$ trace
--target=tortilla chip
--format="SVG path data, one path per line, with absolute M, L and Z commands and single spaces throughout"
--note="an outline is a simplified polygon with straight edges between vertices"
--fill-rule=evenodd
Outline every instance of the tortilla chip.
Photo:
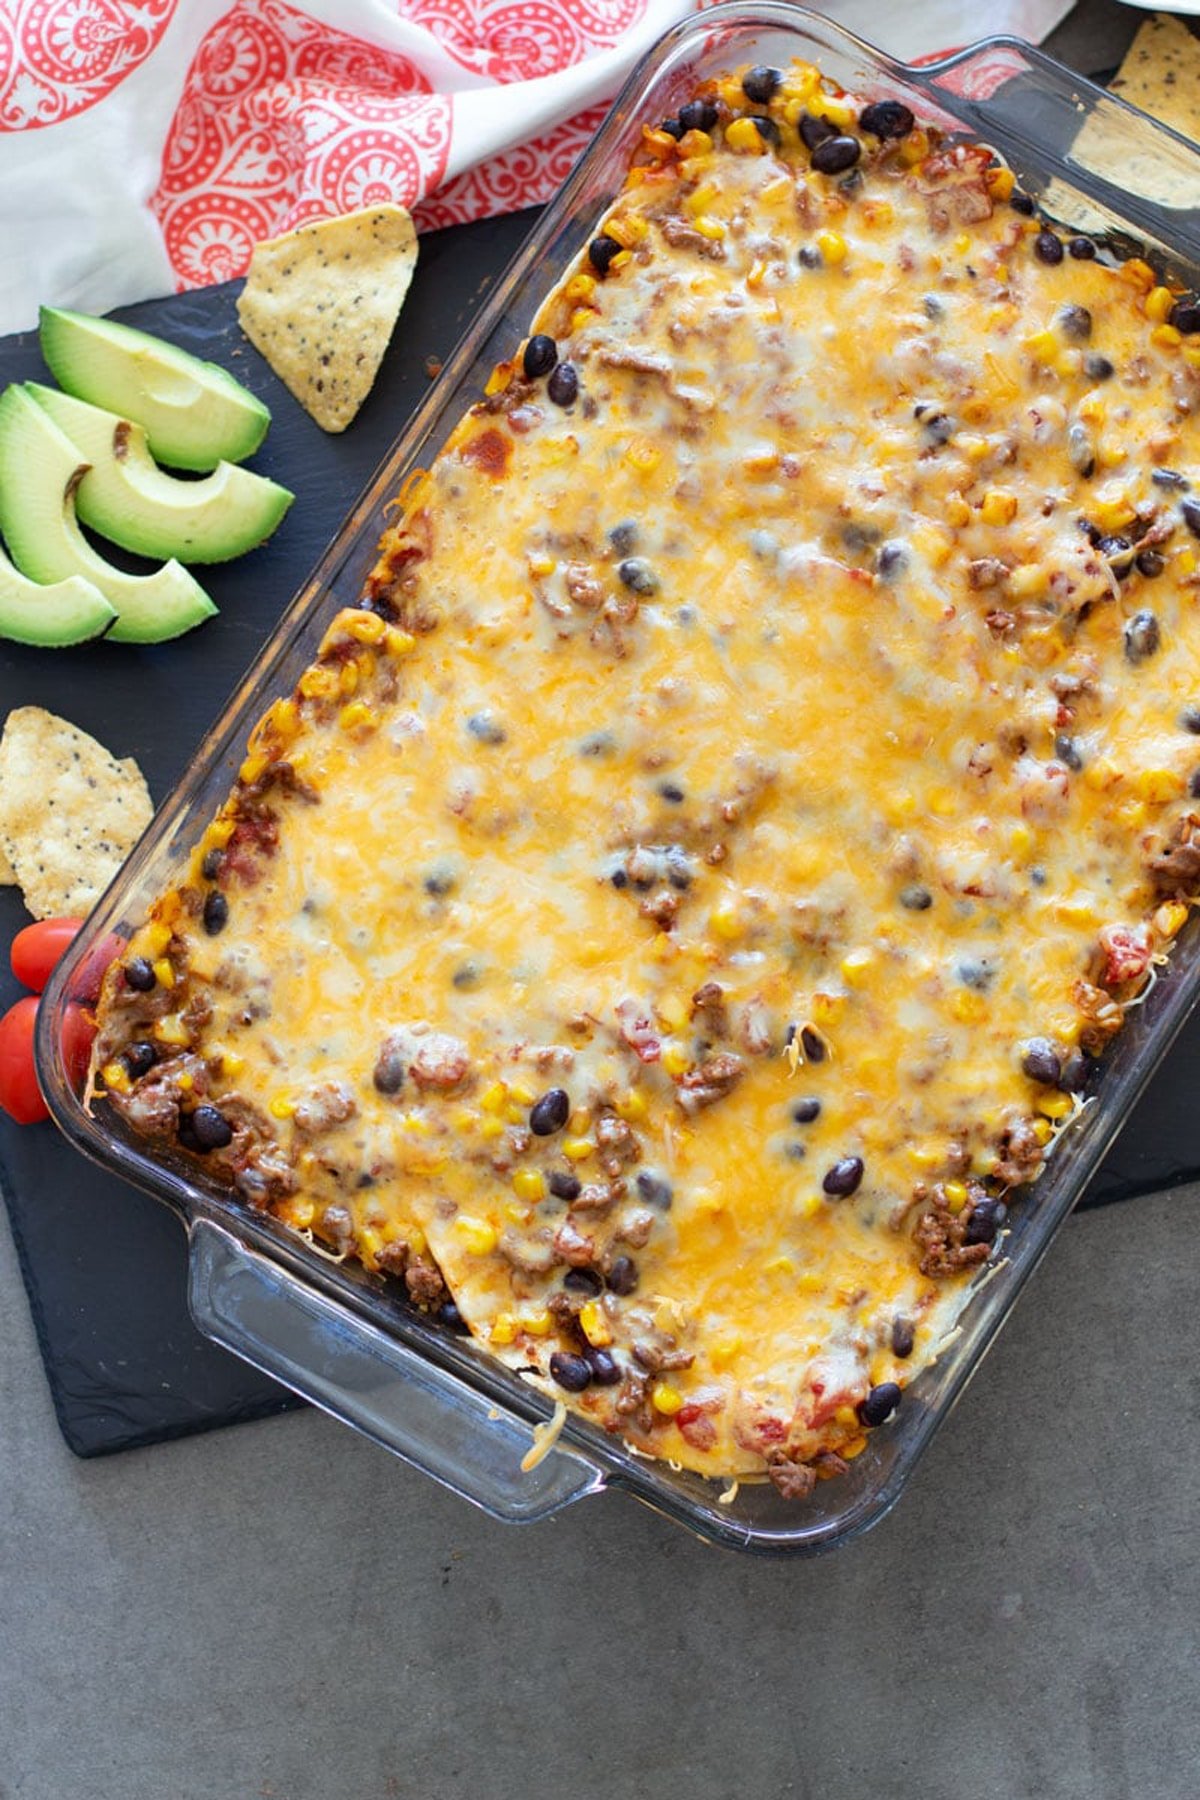
M 0 742 L 0 843 L 9 860 L 29 911 L 37 918 L 88 914 L 151 818 L 152 804 L 142 773 L 133 759 L 117 762 L 103 746 L 73 724 L 37 707 L 23 707 L 9 713 Z
M 322 429 L 339 433 L 353 420 L 372 386 L 408 290 L 417 259 L 417 239 L 409 212 L 397 205 L 383 205 L 307 225 L 255 248 L 237 310 L 243 331 Z
M 1193 141 L 1200 142 L 1200 42 L 1180 19 L 1157 14 L 1143 23 L 1110 86 L 1110 91 Z M 1101 108 L 1084 123 L 1070 154 L 1075 164 L 1155 203 L 1173 209 L 1200 207 L 1200 162 L 1192 170 L 1183 150 L 1146 150 L 1131 121 L 1112 118 L 1110 109 Z M 1104 230 L 1104 218 L 1077 196 L 1068 204 L 1070 191 L 1055 181 L 1042 198 L 1047 211 L 1080 230 Z
M 0 886 L 15 885 L 17 880 L 15 872 L 1 843 L 0 845 Z

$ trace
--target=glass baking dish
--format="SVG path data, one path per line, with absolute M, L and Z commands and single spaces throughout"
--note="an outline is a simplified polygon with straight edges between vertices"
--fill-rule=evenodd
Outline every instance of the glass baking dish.
M 291 691 L 337 607 L 356 602 L 384 527 L 386 508 L 411 468 L 428 465 L 499 359 L 514 354 L 539 303 L 589 236 L 620 186 L 643 121 L 670 115 L 698 80 L 738 64 L 807 58 L 853 93 L 898 96 L 955 135 L 994 146 L 1036 197 L 1049 188 L 1060 215 L 1082 204 L 1103 215 L 1118 253 L 1140 252 L 1189 285 L 1200 286 L 1200 214 L 1152 205 L 1075 165 L 1071 147 L 1084 120 L 1093 117 L 1143 167 L 1149 159 L 1183 191 L 1200 183 L 1200 158 L 1184 140 L 1014 39 L 994 38 L 918 70 L 897 63 L 822 18 L 792 6 L 734 4 L 691 18 L 668 33 L 629 79 L 592 146 L 495 289 L 484 310 L 196 754 L 190 773 L 168 801 L 56 973 L 40 1011 L 36 1055 L 46 1097 L 61 1128 L 78 1149 L 174 1206 L 190 1235 L 192 1312 L 205 1333 L 500 1519 L 533 1521 L 604 1487 L 622 1488 L 717 1544 L 763 1552 L 809 1553 L 845 1540 L 881 1518 L 892 1506 L 923 1450 L 964 1389 L 1010 1309 L 1200 995 L 1200 956 L 1194 924 L 1185 927 L 1170 965 L 1112 1045 L 1095 1099 L 1060 1137 L 1033 1199 L 1015 1208 L 1001 1250 L 979 1280 L 948 1349 L 912 1384 L 898 1419 L 874 1432 L 845 1477 L 819 1483 L 810 1501 L 789 1504 L 768 1484 L 743 1484 L 734 1491 L 640 1455 L 573 1415 L 549 1452 L 527 1473 L 520 1466 L 550 1403 L 475 1345 L 412 1310 L 360 1267 L 343 1265 L 279 1224 L 248 1209 L 191 1164 L 150 1147 L 86 1107 L 62 1051 L 65 1009 L 91 989 L 113 934 L 129 936 L 155 894 L 171 884 L 234 780 L 249 730 L 272 697 Z

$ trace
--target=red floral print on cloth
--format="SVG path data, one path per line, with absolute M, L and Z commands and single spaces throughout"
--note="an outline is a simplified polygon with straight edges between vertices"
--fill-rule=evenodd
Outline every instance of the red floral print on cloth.
M 534 79 L 570 67 L 596 51 L 616 43 L 644 14 L 647 0 L 401 0 L 399 9 L 406 18 L 430 31 L 460 65 L 497 83 Z
M 80 113 L 105 97 L 152 52 L 174 13 L 179 0 L 0 0 L 0 133 L 53 125 Z
M 608 112 L 607 105 L 599 105 L 567 121 L 546 136 L 489 158 L 447 183 L 413 210 L 418 231 L 476 220 L 546 202 L 558 191 Z
M 387 200 L 409 204 L 436 186 L 446 166 L 452 111 L 449 99 L 430 93 L 428 80 L 409 59 L 318 23 L 281 0 L 241 0 L 206 35 L 193 59 L 166 142 L 159 184 L 150 199 L 180 289 L 231 279 L 245 271 L 254 244 L 312 218 L 338 214 Z

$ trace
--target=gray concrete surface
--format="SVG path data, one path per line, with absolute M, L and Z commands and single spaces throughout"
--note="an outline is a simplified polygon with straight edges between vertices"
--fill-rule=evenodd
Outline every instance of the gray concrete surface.
M 320 1415 L 295 1415 L 92 1464 L 76 1463 L 59 1443 L 6 1233 L 0 1240 L 0 1794 L 3 1800 L 650 1800 L 1193 1800 L 1200 1786 L 1200 1711 L 1196 1708 L 1198 1428 L 1195 1357 L 1197 1188 L 1124 1204 L 1073 1219 L 895 1513 L 865 1538 L 814 1563 L 761 1562 L 707 1548 L 621 1495 L 589 1500 L 537 1528 L 501 1527 Z

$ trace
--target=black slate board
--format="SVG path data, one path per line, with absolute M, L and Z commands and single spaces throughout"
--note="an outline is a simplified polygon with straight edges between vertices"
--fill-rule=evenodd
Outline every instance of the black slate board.
M 170 790 L 221 704 L 253 658 L 428 386 L 427 357 L 445 357 L 533 222 L 529 212 L 427 236 L 398 339 L 359 418 L 344 436 L 329 438 L 312 423 L 240 337 L 233 305 L 236 287 L 222 287 L 124 309 L 119 316 L 228 366 L 271 406 L 274 423 L 254 466 L 291 486 L 301 497 L 272 543 L 237 563 L 201 573 L 221 609 L 219 617 L 173 645 L 142 649 L 108 646 L 52 654 L 0 643 L 0 718 L 14 705 L 38 703 L 72 718 L 120 755 L 136 755 L 158 801 Z M 71 1450 L 86 1457 L 258 1416 L 297 1404 L 284 1390 L 203 1339 L 190 1324 L 185 1301 L 186 1251 L 181 1229 L 165 1208 L 83 1161 L 49 1125 L 19 1130 L 0 1116 L 0 1177 L 60 1424 Z M 1101 1204 L 1200 1175 L 1200 1134 L 1191 1129 L 1193 1072 L 1200 1050 L 1200 1018 L 1180 1041 L 1083 1204 Z M 32 333 L 0 342 L 2 379 L 46 378 Z M 27 917 L 14 890 L 0 890 L 0 942 L 6 943 Z M 3 962 L 0 1008 L 18 994 Z

